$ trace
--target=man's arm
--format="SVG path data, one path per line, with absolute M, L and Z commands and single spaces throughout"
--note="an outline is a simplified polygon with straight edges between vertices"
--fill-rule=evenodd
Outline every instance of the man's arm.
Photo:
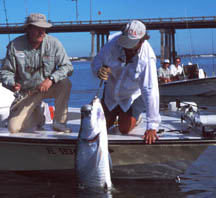
M 16 91 L 14 90 L 15 82 L 15 76 L 17 72 L 16 64 L 16 60 L 12 52 L 12 44 L 9 44 L 7 50 L 6 56 L 3 62 L 3 64 L 1 68 L 1 78 L 3 86 L 11 90 L 12 91 Z
M 146 107 L 147 125 L 147 129 L 144 135 L 145 142 L 150 144 L 154 142 L 157 138 L 157 134 L 156 133 L 158 129 L 161 119 L 159 112 L 159 92 L 157 75 L 156 66 L 156 61 L 154 58 L 150 58 L 142 75 L 141 78 L 140 82 L 140 86 L 143 98 L 145 102 Z
M 116 41 L 119 35 L 112 39 L 108 42 L 101 48 L 99 52 L 94 58 L 92 62 L 91 67 L 93 74 L 96 77 L 100 77 L 98 78 L 102 79 L 98 73 L 101 67 L 104 66 L 103 71 L 107 70 L 106 68 L 110 68 L 112 65 L 112 61 L 114 57 L 113 56 L 113 49 L 115 49 Z M 111 71 L 107 71 L 108 75 L 110 72 Z M 115 52 L 118 53 L 118 51 Z M 111 69 L 107 69 L 109 70 Z
M 61 43 L 57 40 L 56 39 L 55 48 L 56 46 L 55 61 L 55 65 L 57 66 L 57 70 L 54 71 L 51 75 L 53 78 L 53 80 L 55 83 L 66 78 L 67 77 L 72 75 L 74 69 L 72 64 L 68 57 L 66 52 L 64 48 Z

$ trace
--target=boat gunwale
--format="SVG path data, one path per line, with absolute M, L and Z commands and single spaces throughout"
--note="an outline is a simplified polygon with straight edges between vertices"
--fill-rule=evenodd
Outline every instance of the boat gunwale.
M 182 144 L 215 144 L 216 146 L 216 137 L 211 137 L 211 138 L 191 139 L 178 139 L 156 140 L 155 143 L 151 144 L 147 144 L 143 141 L 145 140 L 117 140 L 109 139 L 108 142 L 109 146 L 112 145 L 143 145 L 148 146 L 161 145 Z M 76 145 L 77 141 L 77 139 L 47 139 L 33 138 L 17 137 L 13 137 L 9 136 L 11 137 L 0 137 L 0 143 L 6 142 L 14 143 L 33 144 L 46 144 L 68 145 L 72 145 L 70 146 Z
M 160 84 L 159 87 L 173 86 L 176 85 L 184 83 L 185 84 L 190 84 L 196 82 L 201 82 L 206 83 L 204 82 L 208 81 L 206 82 L 214 80 L 216 81 L 216 77 L 205 77 L 207 78 L 202 78 L 188 79 L 173 81 L 166 83 Z

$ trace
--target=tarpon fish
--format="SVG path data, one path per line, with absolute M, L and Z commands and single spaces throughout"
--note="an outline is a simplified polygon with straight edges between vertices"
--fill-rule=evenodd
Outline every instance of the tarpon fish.
M 110 173 L 110 164 L 111 162 L 108 150 L 108 139 L 107 135 L 106 122 L 102 106 L 99 99 L 95 98 L 92 103 L 93 104 L 85 105 L 81 108 L 81 124 L 79 133 L 78 137 L 76 157 L 75 164 L 77 178 L 80 185 L 86 187 L 101 188 L 105 190 L 112 190 L 112 185 Z

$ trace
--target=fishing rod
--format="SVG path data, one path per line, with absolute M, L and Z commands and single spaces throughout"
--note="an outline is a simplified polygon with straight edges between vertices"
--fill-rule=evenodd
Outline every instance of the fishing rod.
M 103 83 L 108 79 L 108 77 L 106 78 L 102 78 L 100 82 L 98 90 L 97 90 L 95 98 L 98 98 L 98 96 L 102 87 Z M 107 74 L 108 76 L 111 72 L 110 67 L 109 67 L 105 65 L 103 65 L 102 69 L 103 67 L 109 70 L 105 71 Z M 105 79 L 105 80 L 104 81 L 104 79 Z
M 101 80 L 99 85 L 99 89 L 98 87 L 95 97 L 96 98 L 98 98 L 99 94 L 103 84 L 104 80 Z

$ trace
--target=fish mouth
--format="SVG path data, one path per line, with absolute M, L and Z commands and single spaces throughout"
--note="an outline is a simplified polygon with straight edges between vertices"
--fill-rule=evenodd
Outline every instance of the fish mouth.
M 91 139 L 84 138 L 80 138 L 84 141 L 88 141 L 86 142 L 92 143 L 96 141 L 97 141 L 98 138 L 100 134 L 99 132 L 96 136 Z

